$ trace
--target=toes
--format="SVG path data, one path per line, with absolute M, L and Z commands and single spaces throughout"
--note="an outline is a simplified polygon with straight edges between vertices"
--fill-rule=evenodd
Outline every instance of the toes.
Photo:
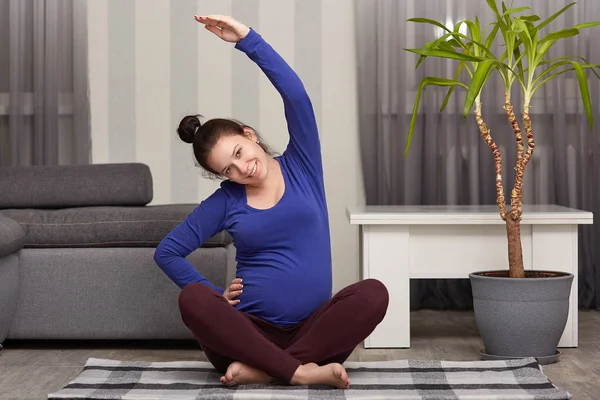
M 350 386 L 350 380 L 346 378 L 344 379 L 343 377 L 342 382 L 341 388 L 344 389 L 348 389 Z

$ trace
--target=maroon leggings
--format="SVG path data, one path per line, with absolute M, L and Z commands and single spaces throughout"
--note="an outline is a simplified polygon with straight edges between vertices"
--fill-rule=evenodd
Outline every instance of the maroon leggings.
M 180 292 L 179 305 L 183 321 L 194 334 L 209 360 L 222 374 L 232 362 L 238 361 L 262 371 L 274 378 L 289 383 L 296 370 L 300 365 L 312 362 L 322 365 L 333 362 L 342 363 L 346 360 L 358 344 L 371 334 L 384 317 L 388 306 L 388 290 L 379 280 L 367 279 L 348 286 L 339 292 L 320 307 L 302 323 L 289 327 L 279 327 L 254 316 L 241 312 L 227 302 L 224 297 L 204 284 L 194 283 L 188 285 Z

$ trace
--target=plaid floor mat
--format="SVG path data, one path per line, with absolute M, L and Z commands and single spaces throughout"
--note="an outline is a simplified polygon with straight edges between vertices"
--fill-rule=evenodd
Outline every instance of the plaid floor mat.
M 459 362 L 420 360 L 406 360 L 375 362 L 348 362 L 344 364 L 351 380 L 351 389 L 341 390 L 318 386 L 245 385 L 234 388 L 223 387 L 218 380 L 220 376 L 208 362 L 127 362 L 90 358 L 80 375 L 61 390 L 48 396 L 49 399 L 164 399 L 174 400 L 201 399 L 237 400 L 254 399 L 293 399 L 306 400 L 329 399 L 333 400 L 352 399 L 454 400 L 459 399 L 571 399 L 570 394 L 555 387 L 542 372 L 541 368 L 533 358 L 520 360 Z

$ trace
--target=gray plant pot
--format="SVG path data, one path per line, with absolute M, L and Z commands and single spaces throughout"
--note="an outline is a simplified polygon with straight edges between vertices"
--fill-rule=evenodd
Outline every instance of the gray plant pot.
M 509 358 L 532 357 L 544 359 L 548 362 L 555 362 L 558 354 L 557 347 L 567 322 L 569 310 L 569 303 L 573 274 L 542 271 L 561 275 L 556 277 L 536 278 L 507 278 L 508 271 L 481 271 L 469 274 L 472 287 L 474 312 L 477 326 L 484 344 L 482 355 L 486 355 L 490 358 Z M 499 276 L 483 276 L 482 273 L 492 273 Z

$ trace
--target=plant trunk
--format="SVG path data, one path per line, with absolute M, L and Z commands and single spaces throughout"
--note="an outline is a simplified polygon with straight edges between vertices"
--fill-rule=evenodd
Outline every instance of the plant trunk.
M 493 153 L 495 165 L 496 179 L 497 204 L 499 208 L 501 219 L 506 221 L 506 204 L 504 196 L 504 192 L 502 176 L 502 157 L 498 147 L 491 135 L 490 131 L 484 121 L 481 112 L 482 104 L 478 96 L 475 101 L 475 107 L 474 112 L 479 130 L 482 137 L 491 149 Z
M 506 224 L 508 247 L 509 269 L 509 276 L 512 278 L 524 278 L 525 274 L 523 261 L 521 237 L 520 232 L 520 225 L 522 217 L 523 205 L 523 180 L 525 168 L 533 153 L 534 146 L 534 142 L 529 115 L 529 101 L 526 99 L 523 109 L 523 116 L 527 141 L 527 149 L 525 149 L 522 133 L 514 113 L 509 90 L 505 94 L 505 110 L 514 132 L 517 145 L 517 153 L 515 169 L 515 181 L 513 189 L 511 192 L 511 208 L 505 217 Z
M 524 170 L 524 165 L 523 161 L 524 155 L 524 151 L 523 136 L 514 112 L 509 91 L 505 92 L 505 104 L 504 108 L 514 133 L 517 145 L 515 172 L 515 181 L 511 195 L 511 209 L 510 211 L 514 219 L 520 219 L 522 212 L 522 189 Z
M 510 278 L 525 278 L 523 259 L 520 226 L 522 215 L 523 178 L 525 167 L 530 159 L 534 148 L 533 136 L 529 114 L 529 105 L 527 101 L 524 107 L 523 114 L 528 142 L 528 147 L 525 151 L 523 136 L 515 116 L 509 92 L 505 92 L 505 110 L 514 132 L 517 143 L 517 157 L 515 169 L 516 174 L 514 187 L 511 193 L 511 207 L 509 212 L 506 211 L 502 177 L 502 158 L 497 145 L 492 138 L 490 131 L 484 121 L 481 112 L 482 106 L 479 96 L 475 101 L 475 108 L 474 112 L 481 136 L 493 152 L 496 170 L 496 179 L 497 201 L 501 217 L 506 223 L 507 238 L 508 244 L 509 274 Z
M 510 103 L 510 97 L 507 93 L 505 100 L 505 108 L 510 122 L 513 128 L 517 142 L 517 162 L 515 168 L 516 175 L 515 182 L 511 197 L 511 211 L 507 214 L 506 223 L 508 244 L 509 266 L 510 278 L 525 278 L 520 230 L 520 224 L 522 216 L 523 196 L 523 178 L 526 167 L 531 158 L 535 146 L 529 113 L 529 99 L 525 100 L 523 108 L 523 117 L 527 139 L 527 149 L 524 150 L 523 138 Z
M 523 119 L 527 138 L 527 142 L 528 146 L 526 151 L 523 157 L 523 170 L 527 164 L 532 157 L 535 145 L 534 138 L 532 130 L 531 121 L 529 113 L 530 106 L 528 100 L 526 100 L 523 109 Z
M 508 213 L 506 216 L 506 225 L 508 244 L 509 272 L 510 278 L 525 278 L 522 249 L 520 229 L 520 218 L 515 219 L 513 213 Z

